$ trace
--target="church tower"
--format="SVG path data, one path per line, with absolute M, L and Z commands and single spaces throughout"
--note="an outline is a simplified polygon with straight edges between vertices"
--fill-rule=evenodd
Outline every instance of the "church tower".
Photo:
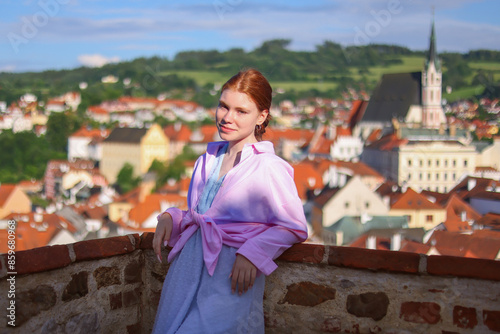
M 432 23 L 430 42 L 428 57 L 425 63 L 424 70 L 422 73 L 422 126 L 425 128 L 429 128 L 438 129 L 446 120 L 441 103 L 442 83 L 442 76 L 441 65 L 437 55 L 436 46 L 434 19 Z

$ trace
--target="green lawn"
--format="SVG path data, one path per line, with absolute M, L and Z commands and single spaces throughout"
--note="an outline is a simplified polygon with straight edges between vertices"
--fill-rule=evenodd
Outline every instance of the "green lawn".
M 359 80 L 364 76 L 373 84 L 378 83 L 383 74 L 394 73 L 405 73 L 419 71 L 423 69 L 425 61 L 425 57 L 421 56 L 401 56 L 402 63 L 388 66 L 376 66 L 368 68 L 370 73 L 360 74 L 358 68 L 350 68 L 350 76 L 355 80 Z M 271 81 L 271 84 L 274 89 L 280 88 L 285 90 L 306 91 L 304 90 L 316 89 L 320 91 L 334 90 L 338 87 L 338 83 L 334 81 L 328 81 L 314 80 L 314 76 L 320 76 L 317 74 L 311 74 L 311 81 L 299 81 L 295 82 L 291 81 Z M 228 79 L 226 74 L 215 71 L 195 71 L 181 70 L 179 71 L 166 71 L 161 73 L 161 75 L 177 74 L 179 76 L 191 78 L 203 86 L 208 83 L 213 83 L 222 84 Z M 489 72 L 493 72 L 494 80 L 500 82 L 500 62 L 473 62 L 468 64 L 475 72 L 465 79 L 470 83 L 477 71 L 481 69 Z M 443 97 L 450 101 L 473 96 L 482 92 L 483 86 L 473 86 L 455 90 L 450 94 L 443 93 Z
M 480 85 L 476 86 L 474 86 L 466 87 L 454 90 L 449 94 L 445 92 L 443 92 L 443 98 L 447 100 L 448 102 L 452 102 L 461 99 L 465 99 L 480 94 L 484 91 L 484 86 Z
M 473 69 L 481 69 L 489 71 L 500 71 L 500 62 L 472 62 L 468 65 Z

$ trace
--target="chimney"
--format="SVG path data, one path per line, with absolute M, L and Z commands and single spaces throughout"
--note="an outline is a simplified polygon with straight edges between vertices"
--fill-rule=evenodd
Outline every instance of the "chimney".
M 449 129 L 449 133 L 450 137 L 456 137 L 456 124 L 451 123 Z
M 366 248 L 369 249 L 376 249 L 376 245 L 377 239 L 376 241 L 376 236 L 372 235 L 371 235 L 367 237 L 366 242 Z
M 475 179 L 470 178 L 468 181 L 467 186 L 467 190 L 470 191 L 476 186 L 476 184 L 477 180 Z
M 393 234 L 391 240 L 391 250 L 394 251 L 399 251 L 401 247 L 401 241 L 402 237 L 400 232 L 396 232 L 398 233 Z
M 336 245 L 338 246 L 342 246 L 343 244 L 343 231 L 337 231 L 336 234 Z

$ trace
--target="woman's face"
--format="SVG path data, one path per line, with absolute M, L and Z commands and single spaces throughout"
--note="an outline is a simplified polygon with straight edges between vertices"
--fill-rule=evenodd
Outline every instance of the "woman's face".
M 227 89 L 222 92 L 216 112 L 216 123 L 220 137 L 224 140 L 229 141 L 232 146 L 237 145 L 241 150 L 244 144 L 248 143 L 257 142 L 254 132 L 256 125 L 261 125 L 265 120 L 269 110 L 260 111 L 254 102 L 250 99 L 248 95 L 231 89 Z

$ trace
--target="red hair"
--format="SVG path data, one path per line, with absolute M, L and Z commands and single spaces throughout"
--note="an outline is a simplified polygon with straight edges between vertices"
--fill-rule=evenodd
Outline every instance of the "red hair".
M 251 100 L 255 103 L 259 111 L 267 110 L 268 114 L 264 122 L 260 126 L 256 126 L 255 131 L 255 136 L 259 141 L 262 140 L 262 136 L 265 132 L 265 129 L 268 125 L 272 117 L 269 112 L 270 110 L 272 99 L 272 89 L 267 79 L 257 70 L 251 69 L 241 71 L 229 79 L 222 87 L 221 92 L 227 89 L 231 89 L 238 92 L 247 94 Z

